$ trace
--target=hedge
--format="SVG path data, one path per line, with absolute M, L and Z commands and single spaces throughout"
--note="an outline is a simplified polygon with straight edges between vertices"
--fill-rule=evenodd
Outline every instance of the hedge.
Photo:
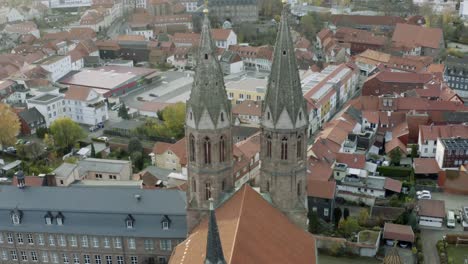
M 412 168 L 401 167 L 389 166 L 380 166 L 382 167 L 378 167 L 377 170 L 380 174 L 381 176 L 394 177 L 402 178 L 409 177 L 411 174 Z

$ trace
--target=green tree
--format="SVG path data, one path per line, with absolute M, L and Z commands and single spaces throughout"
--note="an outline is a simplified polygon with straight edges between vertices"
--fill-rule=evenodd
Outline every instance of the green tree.
M 65 151 L 69 151 L 74 145 L 77 141 L 85 137 L 85 134 L 82 128 L 76 123 L 68 117 L 59 118 L 54 121 L 50 127 L 50 131 L 53 136 L 54 142 L 56 146 L 65 150 Z
M 348 217 L 348 219 L 347 220 L 341 219 L 338 226 L 339 231 L 344 237 L 348 238 L 359 231 L 360 227 L 357 220 L 353 217 Z
M 91 156 L 92 158 L 96 158 L 96 153 L 95 148 L 93 143 L 91 143 Z
M 401 150 L 398 148 L 396 148 L 389 152 L 389 154 L 390 160 L 392 164 L 398 166 L 400 163 L 402 155 Z
M 155 127 L 157 135 L 163 137 L 170 138 L 175 137 L 173 138 L 179 139 L 183 137 L 185 132 L 185 115 L 186 107 L 184 103 L 177 103 L 167 107 L 162 111 L 162 115 L 164 122 L 156 125 Z
M 411 147 L 411 156 L 412 160 L 417 157 L 418 153 L 417 145 L 415 144 L 414 143 Z
M 44 135 L 44 139 L 43 142 L 47 145 L 45 146 L 49 149 L 52 149 L 53 148 L 55 143 L 54 142 L 53 136 L 47 133 Z
M 126 107 L 125 103 L 122 103 L 122 104 L 119 109 L 118 112 L 118 116 L 122 118 L 123 119 L 130 119 L 130 117 L 128 113 L 127 107 Z
M 416 214 L 413 210 L 408 216 L 408 220 L 406 224 L 411 226 L 413 230 L 413 231 L 417 230 L 418 226 L 418 223 Z
M 20 123 L 17 115 L 13 111 L 10 106 L 6 104 L 0 103 L 0 146 L 4 148 L 12 145 L 16 142 L 16 138 L 19 133 L 20 127 Z
M 358 220 L 359 225 L 362 225 L 360 226 L 366 225 L 369 218 L 369 213 L 367 209 L 366 208 L 362 208 L 364 209 L 361 209 L 359 213 Z
M 344 220 L 347 220 L 350 214 L 350 213 L 348 208 L 344 208 L 343 216 Z
M 129 142 L 128 147 L 128 152 L 131 153 L 138 152 L 142 153 L 143 149 L 142 143 L 141 142 L 138 138 L 134 137 L 132 137 Z
M 416 191 L 414 186 L 411 186 L 409 192 L 408 191 L 408 196 L 413 199 L 417 198 L 416 197 Z
M 143 169 L 144 161 L 143 157 L 142 152 L 135 152 L 131 153 L 131 160 L 134 167 L 137 171 L 141 171 Z
M 340 220 L 341 220 L 342 216 L 342 211 L 340 207 L 336 207 L 333 212 L 333 220 L 335 227 L 336 228 L 337 228 Z
M 300 21 L 300 28 L 301 28 L 304 35 L 311 41 L 313 41 L 317 33 L 321 28 L 321 26 L 317 26 L 317 20 L 316 16 L 311 14 L 306 14 L 308 15 L 303 16 Z
M 314 233 L 315 234 L 319 233 L 320 227 L 320 221 L 318 216 L 316 212 L 313 212 L 309 213 L 309 224 L 308 229 L 310 233 Z

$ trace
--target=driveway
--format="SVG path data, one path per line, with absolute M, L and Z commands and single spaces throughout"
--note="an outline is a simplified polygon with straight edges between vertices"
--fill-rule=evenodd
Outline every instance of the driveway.
M 432 199 L 439 200 L 444 200 L 445 202 L 445 208 L 447 211 L 450 210 L 460 209 L 464 206 L 468 206 L 468 200 L 467 196 L 460 195 L 456 195 L 445 193 L 439 193 L 433 192 L 432 195 Z
M 427 228 L 421 229 L 421 237 L 423 249 L 424 257 L 424 264 L 440 264 L 438 253 L 436 247 L 437 241 L 442 240 L 444 235 L 448 234 L 457 233 L 462 233 L 463 231 L 461 225 L 457 223 L 457 227 L 455 229 L 437 228 Z

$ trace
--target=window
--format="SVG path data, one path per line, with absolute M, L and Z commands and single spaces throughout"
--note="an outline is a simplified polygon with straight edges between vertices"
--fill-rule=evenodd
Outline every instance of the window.
M 38 260 L 37 255 L 35 251 L 32 251 L 31 254 L 31 259 L 33 262 L 37 262 Z
M 23 236 L 20 232 L 19 234 L 18 232 L 17 237 L 18 244 L 23 244 L 24 242 Z
M 48 254 L 45 250 L 43 253 L 42 251 L 42 261 L 43 263 L 47 263 L 49 260 Z
M 4 234 L 0 233 L 0 244 L 3 243 L 4 243 L 3 235 Z
M 46 225 L 51 225 L 52 223 L 52 214 L 49 212 L 44 216 Z
M 92 243 L 94 248 L 98 248 L 99 246 L 99 241 L 98 237 L 93 237 L 92 239 Z
M 14 243 L 13 242 L 13 234 L 11 233 L 7 233 L 7 242 L 10 244 Z
M 154 250 L 154 245 L 153 240 L 147 239 L 145 240 L 144 241 L 144 246 L 145 250 Z
M 128 248 L 131 249 L 136 249 L 136 245 L 135 240 L 134 238 L 129 238 L 128 241 Z
M 81 239 L 81 245 L 82 247 L 87 248 L 89 245 L 88 241 L 88 237 L 86 236 L 82 236 Z
M 163 230 L 168 230 L 169 228 L 169 221 L 164 221 L 163 220 L 162 225 Z
M 267 142 L 267 157 L 270 158 L 272 157 L 272 146 L 271 137 L 272 136 L 268 135 L 266 140 Z
M 297 142 L 297 159 L 301 159 L 303 154 L 301 153 L 303 152 L 302 147 L 303 143 L 302 142 L 302 138 L 299 134 Z
M 166 257 L 158 257 L 158 263 L 161 264 L 166 264 L 167 262 L 167 261 Z
M 124 264 L 124 261 L 123 256 L 118 256 L 116 257 L 117 261 L 117 264 Z
M 28 257 L 25 251 L 21 251 L 20 253 L 21 257 L 21 260 L 26 262 L 27 260 L 28 262 Z
M 196 181 L 194 178 L 192 181 L 192 191 L 195 192 L 196 192 Z
M 288 144 L 287 140 L 288 141 L 286 137 L 285 136 L 282 140 L 281 145 L 281 160 L 287 160 L 288 156 Z
M 70 246 L 75 247 L 79 246 L 76 244 L 78 244 L 77 241 L 76 236 L 70 236 L 69 238 Z
M 224 114 L 225 113 L 221 112 L 220 117 L 221 121 L 224 122 Z
M 65 247 L 66 245 L 66 239 L 64 235 L 59 235 L 58 243 L 61 247 Z
M 58 259 L 58 254 L 56 253 L 51 253 L 52 262 L 54 263 L 58 263 L 59 262 Z
M 107 256 L 105 257 L 106 259 L 106 264 L 112 264 L 112 256 Z
M 103 240 L 103 244 L 104 248 L 110 248 L 110 241 L 108 237 L 105 237 Z
M 205 185 L 205 200 L 209 200 L 211 197 L 211 183 L 209 182 L 208 181 Z
M 95 255 L 95 264 L 102 264 L 101 257 L 100 255 Z
M 19 214 L 13 213 L 11 217 L 12 217 L 13 224 L 17 225 L 20 224 L 20 216 L 18 215 Z
M 69 258 L 67 254 L 63 253 L 62 255 L 63 263 L 65 264 L 69 264 Z
M 131 264 L 138 264 L 138 258 L 135 256 L 131 256 L 130 260 L 131 258 Z
M 166 251 L 170 251 L 172 249 L 171 244 L 171 240 L 166 239 L 162 239 L 161 241 L 160 239 L 160 249 Z
M 328 217 L 329 215 L 329 209 L 328 208 L 324 208 L 324 216 Z
M 38 245 L 43 245 L 45 244 L 44 239 L 44 235 L 42 234 L 38 234 L 37 237 L 37 241 Z
M 2 250 L 1 259 L 4 260 L 8 260 L 8 252 L 6 250 Z
M 302 192 L 302 185 L 300 180 L 297 184 L 297 196 L 301 196 Z
M 57 225 L 63 225 L 64 218 L 63 215 L 59 212 L 57 216 L 56 217 Z
M 211 143 L 209 138 L 207 137 L 205 137 L 204 142 L 204 152 L 205 164 L 210 164 L 211 162 Z
M 89 255 L 85 255 L 83 256 L 84 260 L 84 263 L 86 264 L 90 264 L 91 263 L 90 258 L 90 256 Z
M 32 234 L 27 234 L 28 245 L 29 244 L 34 244 L 34 242 Z
M 126 220 L 126 225 L 128 229 L 132 229 L 134 226 L 134 221 L 135 221 L 133 217 L 131 217 L 133 216 L 129 214 L 126 219 L 125 222 Z
M 13 250 L 14 251 L 10 251 L 10 255 L 12 260 L 18 260 L 17 252 Z
M 193 135 L 191 133 L 189 142 L 190 148 L 190 159 L 191 161 L 195 161 L 195 139 Z
M 119 237 L 115 237 L 114 239 L 113 237 L 113 247 L 119 249 L 122 247 L 121 239 Z
M 80 259 L 78 254 L 74 253 L 73 256 L 73 263 L 75 264 L 79 264 L 80 263 Z
M 49 245 L 51 246 L 55 246 L 55 240 L 53 235 L 49 235 Z
M 220 139 L 219 152 L 220 162 L 224 162 L 225 160 L 225 140 L 223 136 L 221 136 Z

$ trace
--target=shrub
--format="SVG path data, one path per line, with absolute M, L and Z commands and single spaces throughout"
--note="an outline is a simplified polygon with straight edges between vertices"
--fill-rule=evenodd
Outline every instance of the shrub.
M 380 166 L 382 167 L 378 167 L 377 171 L 382 175 L 389 177 L 396 178 L 405 178 L 410 176 L 411 172 L 411 168 L 400 167 L 388 166 Z

